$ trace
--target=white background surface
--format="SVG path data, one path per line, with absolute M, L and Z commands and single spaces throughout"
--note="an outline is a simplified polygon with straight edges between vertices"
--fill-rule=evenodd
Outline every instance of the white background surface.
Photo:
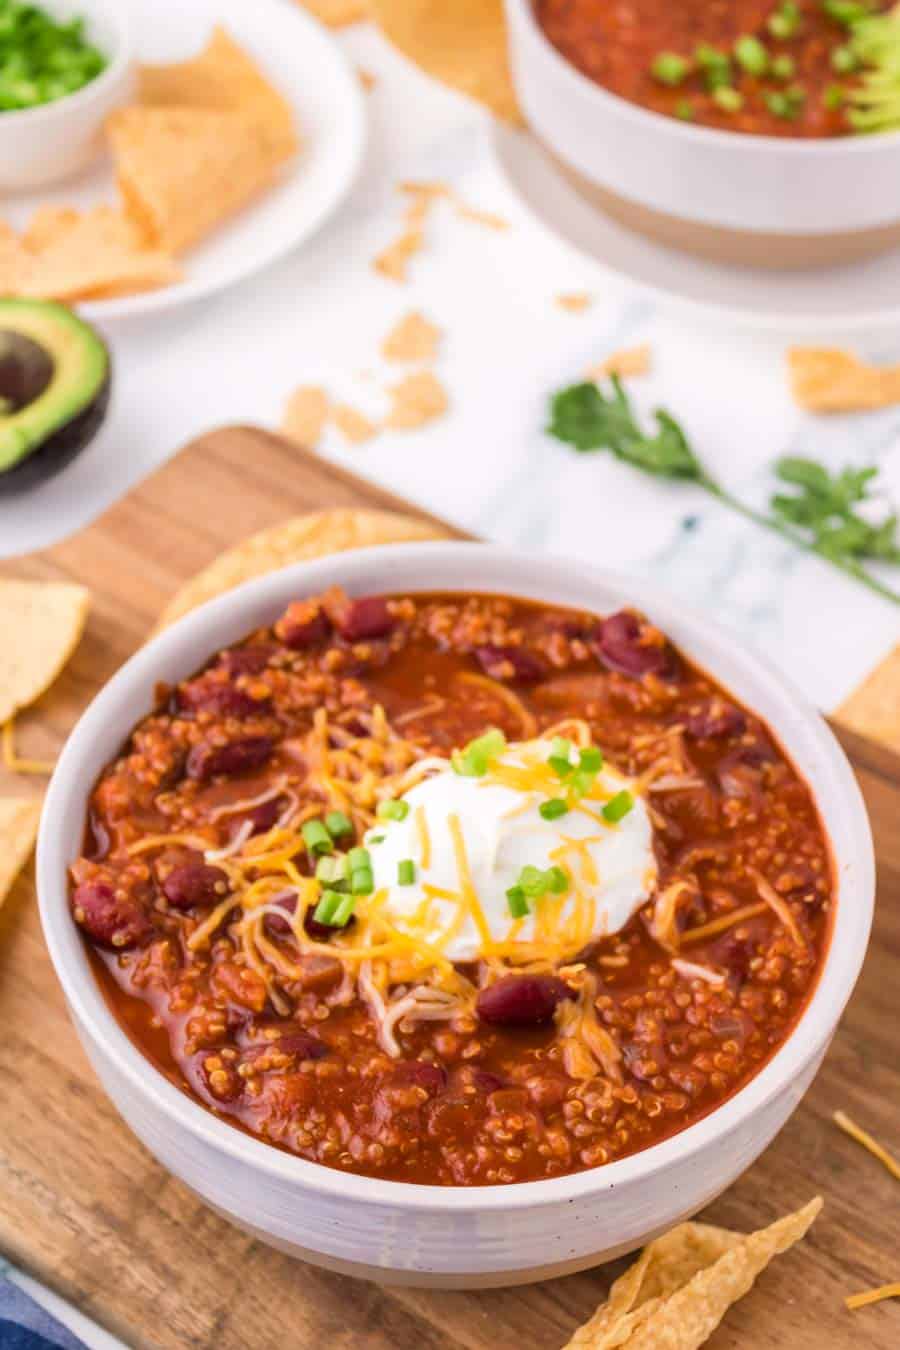
M 706 326 L 670 312 L 552 240 L 510 196 L 489 155 L 481 111 L 414 72 L 369 29 L 361 26 L 338 39 L 350 57 L 379 78 L 367 101 L 373 126 L 364 171 L 347 205 L 314 241 L 271 269 L 220 296 L 169 313 L 107 324 L 116 362 L 116 390 L 104 434 L 60 478 L 24 498 L 0 501 L 0 557 L 28 553 L 76 531 L 190 438 L 214 426 L 241 420 L 277 426 L 286 395 L 299 383 L 322 383 L 377 415 L 385 408 L 384 384 L 400 375 L 377 361 L 379 341 L 401 314 L 419 307 L 446 332 L 438 370 L 453 400 L 451 414 L 424 431 L 389 434 L 355 449 L 329 438 L 322 453 L 477 532 L 504 542 L 649 574 L 765 650 L 823 707 L 832 707 L 886 653 L 900 635 L 900 613 L 827 567 L 731 516 L 690 487 L 656 483 L 603 455 L 579 457 L 542 435 L 548 393 L 612 350 L 648 340 L 654 348 L 654 375 L 633 385 L 642 407 L 662 402 L 681 419 L 700 454 L 728 485 L 761 502 L 771 488 L 766 468 L 779 453 L 811 454 L 833 465 L 883 461 L 900 491 L 900 409 L 854 418 L 811 419 L 791 405 L 784 380 L 784 337 Z M 371 257 L 399 233 L 403 202 L 394 187 L 402 178 L 447 179 L 471 205 L 507 216 L 513 228 L 500 234 L 459 219 L 443 206 L 428 227 L 429 247 L 412 265 L 410 285 L 400 286 L 372 272 Z M 882 333 L 857 347 L 872 359 L 900 359 L 900 334 Z M 593 306 L 580 316 L 561 311 L 553 297 L 569 290 L 590 292 Z M 160 25 L 179 0 L 159 0 L 147 9 Z

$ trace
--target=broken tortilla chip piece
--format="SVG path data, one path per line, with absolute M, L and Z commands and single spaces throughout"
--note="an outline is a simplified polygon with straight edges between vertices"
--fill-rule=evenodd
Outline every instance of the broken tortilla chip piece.
M 424 235 L 420 228 L 407 228 L 400 236 L 377 255 L 373 261 L 374 269 L 390 279 L 405 282 L 408 276 L 408 265 L 411 259 L 424 248 Z
M 874 410 L 900 402 L 900 365 L 877 367 L 864 362 L 851 353 L 838 348 L 793 347 L 788 352 L 788 372 L 793 399 L 804 409 L 818 413 L 832 413 Z
M 387 335 L 382 344 L 382 354 L 386 360 L 394 362 L 425 362 L 433 360 L 436 356 L 441 337 L 441 330 L 427 320 L 420 312 L 412 311 L 402 318 Z
M 35 702 L 52 684 L 66 664 L 77 646 L 83 632 L 89 608 L 89 591 L 78 585 L 0 579 L 0 626 L 9 639 L 0 646 L 0 724 L 5 724 L 20 710 Z
M 0 289 L 4 294 L 64 301 L 106 297 L 148 290 L 171 284 L 181 278 L 181 269 L 167 251 L 148 246 L 137 226 L 117 208 L 102 205 L 83 212 L 68 208 L 42 207 L 35 213 L 23 235 L 15 257 L 6 253 L 0 240 Z
M 182 62 L 164 65 L 144 65 L 139 68 L 139 100 L 143 105 L 202 109 L 239 113 L 254 123 L 257 133 L 272 151 L 285 157 L 292 155 L 298 146 L 291 105 L 266 78 L 247 52 L 235 42 L 223 27 L 216 26 L 203 52 L 196 57 Z
M 431 522 L 388 511 L 341 509 L 294 517 L 256 533 L 216 558 L 173 596 L 160 618 L 157 628 L 164 628 L 194 608 L 246 581 L 297 562 L 353 549 L 398 542 L 412 542 L 448 538 L 448 532 Z
M 390 389 L 393 405 L 385 423 L 388 428 L 405 430 L 417 428 L 443 415 L 448 408 L 448 398 L 443 385 L 432 372 L 424 371 L 406 377 Z
M 556 303 L 558 307 L 573 313 L 580 313 L 590 308 L 593 299 L 588 293 L 582 292 L 561 294 L 556 297 Z
M 608 1299 L 589 1322 L 577 1331 L 564 1350 L 697 1350 L 713 1332 L 732 1303 L 745 1295 L 773 1257 L 783 1252 L 804 1236 L 823 1205 L 818 1197 L 802 1209 L 752 1234 L 744 1235 L 708 1225 L 693 1223 L 682 1224 L 648 1245 L 636 1263 L 614 1284 Z
M 41 810 L 41 801 L 37 798 L 0 798 L 0 907 L 4 902 L 20 872 L 27 862 L 33 850 L 37 834 Z
M 333 409 L 332 418 L 334 424 L 347 440 L 353 444 L 362 444 L 371 439 L 378 433 L 378 427 L 366 416 L 347 404 L 339 404 Z
M 318 386 L 302 386 L 295 390 L 289 399 L 285 412 L 282 427 L 283 434 L 292 440 L 310 449 L 315 449 L 320 439 L 329 415 L 330 402 L 326 391 Z
M 860 734 L 900 752 L 900 645 L 898 645 L 847 698 L 834 713 L 835 720 Z
M 614 352 L 586 371 L 585 378 L 595 382 L 614 374 L 622 378 L 638 376 L 648 374 L 651 368 L 651 349 L 648 343 L 631 348 Z
M 326 26 L 338 28 L 372 18 L 370 0 L 298 0 L 299 4 Z
M 514 90 L 508 59 L 507 34 L 502 0 L 392 0 L 372 0 L 373 16 L 388 39 L 409 59 L 430 76 L 486 105 L 498 117 L 515 124 L 521 124 L 523 119 Z
M 128 210 L 154 246 L 175 253 L 190 247 L 273 185 L 284 154 L 254 122 L 240 113 L 189 107 L 126 107 L 111 116 L 108 127 L 119 187 Z

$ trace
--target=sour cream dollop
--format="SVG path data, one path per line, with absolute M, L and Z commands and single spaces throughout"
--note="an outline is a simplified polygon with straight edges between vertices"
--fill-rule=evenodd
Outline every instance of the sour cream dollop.
M 552 751 L 550 741 L 538 740 L 508 745 L 484 777 L 464 777 L 442 760 L 403 795 L 409 810 L 402 820 L 381 820 L 367 833 L 376 893 L 385 892 L 382 912 L 400 931 L 435 946 L 452 962 L 468 962 L 490 954 L 486 947 L 510 942 L 568 946 L 619 931 L 648 897 L 656 881 L 651 822 L 646 804 L 633 782 L 606 765 L 597 775 L 593 793 L 556 819 L 546 820 L 539 810 L 553 785 L 528 786 L 529 770 L 544 770 Z M 532 903 L 532 912 L 515 921 L 506 893 L 518 883 L 524 866 L 546 871 L 561 866 L 572 882 L 565 896 L 548 895 Z M 617 823 L 605 820 L 602 805 L 625 789 L 633 795 L 633 806 Z M 415 864 L 412 884 L 398 884 L 400 864 Z M 505 767 L 511 768 L 518 785 L 500 781 Z M 474 906 L 466 901 L 466 872 L 476 899 Z

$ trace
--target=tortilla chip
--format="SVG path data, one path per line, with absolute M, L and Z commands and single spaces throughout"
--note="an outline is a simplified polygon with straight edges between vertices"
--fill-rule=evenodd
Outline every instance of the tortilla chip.
M 649 374 L 651 367 L 651 349 L 649 344 L 643 344 L 633 348 L 620 350 L 611 354 L 603 360 L 590 368 L 585 374 L 586 380 L 599 381 L 613 374 L 623 378 Z
M 398 542 L 413 542 L 448 538 L 448 532 L 430 522 L 391 512 L 370 510 L 338 509 L 294 517 L 256 533 L 216 558 L 173 596 L 160 618 L 156 629 L 162 629 L 199 605 L 249 580 L 298 562 L 354 549 Z
M 558 294 L 556 301 L 557 306 L 572 313 L 582 313 L 592 305 L 592 297 L 584 292 Z
M 89 591 L 78 585 L 0 579 L 0 627 L 7 638 L 0 646 L 0 724 L 4 724 L 20 710 L 35 702 L 52 684 L 66 664 L 77 646 L 83 632 L 89 608 Z
M 876 367 L 861 361 L 851 353 L 837 348 L 816 348 L 794 347 L 788 350 L 788 372 L 793 399 L 804 409 L 818 413 L 833 413 L 873 410 L 900 403 L 900 365 Z
M 433 373 L 424 371 L 410 375 L 391 388 L 393 406 L 384 424 L 389 428 L 407 430 L 417 428 L 443 415 L 449 406 L 445 388 Z
M 357 72 L 360 83 L 365 91 L 370 91 L 376 87 L 378 82 L 377 76 L 370 71 L 362 67 L 358 67 Z
M 241 113 L 190 107 L 125 107 L 109 119 L 109 136 L 119 187 L 129 213 L 154 246 L 176 254 L 193 245 L 273 185 L 284 155 L 276 142 L 271 141 L 268 131 Z
M 299 3 L 321 22 L 330 27 L 339 28 L 372 18 L 370 0 L 298 0 Z
M 869 738 L 900 752 L 900 644 L 870 674 L 834 713 L 836 721 Z
M 37 834 L 42 804 L 40 798 L 0 798 L 0 907 L 13 887 L 20 872 L 27 862 L 33 850 Z
M 341 404 L 334 407 L 332 418 L 334 424 L 347 440 L 353 444 L 362 444 L 376 436 L 379 430 L 376 424 L 360 412 L 349 405 Z
M 178 63 L 163 65 L 144 65 L 139 68 L 139 101 L 147 106 L 193 108 L 239 113 L 253 121 L 258 133 L 274 153 L 288 157 L 298 149 L 292 106 L 267 79 L 248 53 L 235 42 L 223 27 L 216 26 L 204 50 L 197 57 Z
M 393 280 L 404 282 L 408 279 L 408 265 L 410 260 L 424 248 L 424 234 L 419 228 L 407 229 L 391 244 L 375 257 L 372 264 L 375 270 Z
M 486 105 L 496 116 L 515 124 L 522 124 L 523 118 L 515 95 L 508 59 L 506 25 L 501 0 L 380 0 L 372 0 L 373 16 L 391 42 L 408 58 L 430 76 Z
M 747 1236 L 709 1225 L 684 1223 L 650 1244 L 635 1264 L 614 1284 L 608 1299 L 589 1322 L 577 1330 L 564 1350 L 690 1350 L 697 1350 L 716 1329 L 730 1305 L 747 1293 L 774 1255 L 784 1252 L 804 1235 L 823 1206 L 818 1197 L 801 1210 Z
M 441 330 L 427 320 L 420 312 L 412 311 L 402 318 L 387 335 L 382 344 L 381 351 L 386 360 L 394 362 L 427 362 L 435 359 L 441 337 Z
M 320 439 L 329 415 L 330 401 L 325 390 L 318 386 L 302 386 L 295 390 L 290 397 L 285 411 L 282 429 L 284 435 L 309 449 L 315 449 Z
M 0 242 L 0 287 L 2 293 L 63 301 L 107 297 L 157 288 L 181 279 L 181 269 L 166 251 L 148 247 L 138 227 L 117 208 L 102 205 L 87 211 L 44 206 L 35 213 L 21 239 L 17 256 L 13 259 Z

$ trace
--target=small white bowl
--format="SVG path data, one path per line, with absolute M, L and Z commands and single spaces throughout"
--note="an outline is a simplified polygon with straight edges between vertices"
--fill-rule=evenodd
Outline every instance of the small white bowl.
M 141 649 L 96 697 L 67 741 L 47 793 L 38 843 L 37 872 L 41 916 L 48 947 L 82 1042 L 103 1086 L 131 1128 L 160 1161 L 219 1212 L 279 1249 L 329 1268 L 384 1282 L 453 1287 L 507 1286 L 579 1270 L 630 1250 L 706 1205 L 755 1160 L 796 1107 L 820 1064 L 862 965 L 872 919 L 874 880 L 872 840 L 861 795 L 845 757 L 820 715 L 761 660 L 738 646 L 732 637 L 646 583 L 557 560 L 464 543 L 396 545 L 342 554 L 268 575 L 200 608 Z M 554 1179 L 505 1186 L 431 1187 L 346 1174 L 283 1152 L 228 1125 L 180 1091 L 149 1063 L 113 1016 L 92 974 L 84 943 L 69 913 L 66 869 L 82 848 L 87 798 L 99 773 L 152 705 L 156 683 L 178 681 L 193 672 L 215 651 L 274 619 L 290 600 L 322 591 L 336 583 L 352 594 L 460 590 L 517 595 L 607 613 L 629 603 L 642 608 L 683 651 L 765 719 L 814 792 L 834 855 L 837 889 L 833 935 L 813 996 L 785 1045 L 745 1087 L 705 1118 L 660 1144 L 606 1166 Z
M 513 74 L 518 97 L 532 130 L 591 201 L 627 225 L 671 245 L 716 259 L 760 266 L 800 266 L 849 261 L 900 244 L 900 133 L 809 140 L 759 136 L 691 125 L 646 109 L 604 89 L 572 65 L 546 37 L 535 16 L 532 0 L 505 0 Z
M 134 90 L 131 43 L 126 13 L 116 0 L 40 0 L 41 7 L 55 19 L 65 21 L 79 16 L 85 20 L 86 37 L 105 55 L 108 64 L 101 74 L 80 89 L 53 102 L 28 109 L 0 111 L 0 192 L 18 192 L 46 186 L 82 172 L 100 153 L 103 143 L 103 126 L 109 114 L 132 99 Z

